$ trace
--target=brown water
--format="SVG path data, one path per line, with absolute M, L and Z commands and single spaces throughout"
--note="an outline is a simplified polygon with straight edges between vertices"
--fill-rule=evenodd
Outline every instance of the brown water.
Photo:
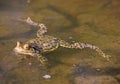
M 120 0 L 58 0 L 12 0 L 14 1 L 8 0 L 0 1 L 0 84 L 119 84 L 120 82 L 120 27 Z M 18 21 L 19 18 L 27 18 L 29 15 L 34 21 L 43 23 L 47 25 L 48 29 L 48 34 L 54 36 L 58 37 L 71 42 L 68 38 L 71 37 L 76 41 L 87 42 L 98 46 L 107 54 L 111 55 L 110 62 L 98 55 L 95 51 L 88 49 L 79 50 L 75 50 L 60 48 L 57 50 L 50 53 L 43 54 L 48 58 L 50 66 L 44 67 L 39 66 L 39 62 L 34 58 L 27 59 L 20 62 L 17 56 L 13 54 L 13 49 L 16 45 L 16 41 L 22 41 L 24 42 L 29 39 L 35 37 L 37 29 L 35 29 L 24 23 Z M 44 79 L 42 76 L 49 73 L 52 77 L 49 79 Z M 30 67 L 29 63 L 33 63 Z

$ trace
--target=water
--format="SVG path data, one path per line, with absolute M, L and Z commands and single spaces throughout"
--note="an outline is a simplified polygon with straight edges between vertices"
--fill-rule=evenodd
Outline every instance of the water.
M 119 84 L 120 80 L 120 51 L 119 53 L 120 47 L 120 32 L 119 28 L 120 24 L 120 19 L 119 15 L 120 11 L 118 10 L 120 7 L 120 0 L 91 0 L 93 1 L 87 0 L 59 0 L 61 1 L 53 0 L 17 0 L 13 1 L 7 0 L 3 0 L 5 1 L 0 1 L 0 84 L 63 84 L 61 83 L 68 84 Z M 13 49 L 16 45 L 16 41 L 22 41 L 24 42 L 30 38 L 34 38 L 37 30 L 26 24 L 17 20 L 20 18 L 27 18 L 29 15 L 34 21 L 44 23 L 48 28 L 48 32 L 47 34 L 58 37 L 70 42 L 75 41 L 87 42 L 98 46 L 107 54 L 111 55 L 110 62 L 100 56 L 95 51 L 88 49 L 78 50 L 59 48 L 58 50 L 48 53 L 43 54 L 48 58 L 49 62 L 49 67 L 44 67 L 40 66 L 39 62 L 34 58 L 27 59 L 20 62 L 17 56 L 13 54 Z M 51 75 L 51 79 L 45 79 L 42 77 L 46 74 Z M 70 36 L 73 39 L 69 39 Z

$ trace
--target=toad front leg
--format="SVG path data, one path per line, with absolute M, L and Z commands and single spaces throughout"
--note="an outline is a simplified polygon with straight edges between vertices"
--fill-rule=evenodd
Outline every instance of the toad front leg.
M 47 62 L 49 60 L 45 57 L 44 57 L 40 54 L 36 54 L 35 57 L 37 57 L 38 61 L 42 64 L 45 65 Z

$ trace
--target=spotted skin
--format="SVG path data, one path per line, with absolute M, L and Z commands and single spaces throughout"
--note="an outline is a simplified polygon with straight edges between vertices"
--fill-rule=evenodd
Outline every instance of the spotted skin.
M 98 49 L 100 48 L 96 46 L 91 44 L 79 42 L 76 42 L 71 44 L 65 41 L 58 38 L 52 36 L 46 35 L 47 29 L 45 25 L 44 24 L 40 24 L 33 21 L 32 21 L 30 17 L 29 17 L 25 20 L 21 20 L 29 24 L 30 25 L 34 26 L 38 26 L 39 28 L 39 30 L 37 32 L 37 37 L 27 41 L 28 42 L 23 43 L 19 42 L 17 42 L 17 46 L 14 49 L 15 52 L 19 54 L 28 55 L 32 56 L 33 57 L 37 57 L 39 61 L 43 64 L 48 61 L 46 57 L 42 56 L 43 53 L 48 52 L 55 50 L 59 47 L 62 47 L 74 49 L 80 49 L 89 48 L 94 50 L 100 54 L 100 55 L 108 60 L 109 60 L 109 57 L 111 56 L 105 55 L 105 53 L 100 49 Z

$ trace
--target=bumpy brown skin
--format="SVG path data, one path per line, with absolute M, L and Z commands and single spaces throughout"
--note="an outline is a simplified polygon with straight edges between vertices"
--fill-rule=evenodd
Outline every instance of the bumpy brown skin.
M 25 43 L 24 44 L 20 42 L 17 42 L 17 46 L 14 49 L 15 52 L 19 54 L 28 55 L 35 57 L 37 57 L 39 61 L 43 64 L 47 61 L 48 61 L 44 56 L 43 58 L 42 53 L 49 52 L 55 50 L 60 46 L 67 48 L 73 48 L 78 49 L 89 48 L 94 50 L 98 52 L 102 57 L 107 58 L 107 60 L 109 60 L 109 56 L 102 52 L 103 51 L 96 46 L 91 44 L 78 42 L 71 44 L 70 44 L 67 42 L 63 40 L 56 38 L 52 36 L 46 35 L 45 34 L 47 31 L 47 29 L 45 25 L 44 24 L 40 24 L 32 21 L 29 16 L 26 20 L 23 21 L 33 26 L 37 26 L 40 27 L 38 31 L 37 32 L 37 37 L 28 41 Z

